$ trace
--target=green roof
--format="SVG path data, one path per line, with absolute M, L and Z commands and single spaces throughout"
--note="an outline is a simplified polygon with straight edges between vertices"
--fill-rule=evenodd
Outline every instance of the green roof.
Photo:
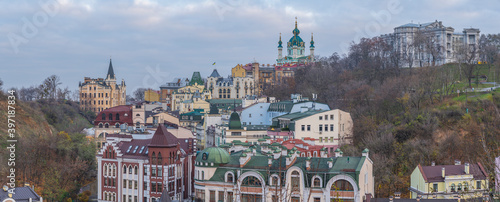
M 273 118 L 274 119 L 282 118 L 283 119 L 288 119 L 291 121 L 293 121 L 308 117 L 315 114 L 321 113 L 326 111 L 328 110 L 309 110 L 311 111 L 302 112 L 298 112 L 287 114 Z
M 235 112 L 233 112 L 230 117 L 229 123 L 229 127 L 230 131 L 232 129 L 241 129 L 241 123 L 239 115 Z
M 220 164 L 225 164 L 229 162 L 230 157 L 229 153 L 225 150 L 221 148 L 217 147 L 210 147 L 205 149 L 198 153 L 196 158 L 196 162 L 207 163 L 212 164 L 210 163 L 214 163 L 216 167 Z

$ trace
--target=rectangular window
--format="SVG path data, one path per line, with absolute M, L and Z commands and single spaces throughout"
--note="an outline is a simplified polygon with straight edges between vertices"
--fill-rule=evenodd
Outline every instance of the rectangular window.
M 123 200 L 121 201 L 126 202 L 126 195 L 123 195 Z
M 224 191 L 219 191 L 218 194 L 218 201 L 224 201 Z
M 253 117 L 251 115 L 251 114 L 249 114 L 249 118 Z
M 143 185 L 143 190 L 147 190 L 147 189 L 148 185 L 147 187 L 148 183 L 146 182 L 144 182 Z
M 435 183 L 433 185 L 433 190 L 434 192 L 438 192 L 438 185 L 439 184 Z
M 138 200 L 137 196 L 134 196 L 134 202 L 137 202 Z
M 138 187 L 138 182 L 136 181 L 134 181 L 134 189 L 136 189 L 137 191 Z
M 151 185 L 152 183 L 151 187 L 151 191 L 153 192 L 156 192 L 156 188 L 157 188 L 156 186 L 156 182 L 152 182 Z
M 158 177 L 162 177 L 162 169 L 161 166 L 158 170 Z
M 310 131 L 311 129 L 311 125 L 307 125 L 307 131 Z
M 477 181 L 476 184 L 476 189 L 481 189 L 481 181 Z
M 319 120 L 323 120 L 323 116 L 319 116 Z
M 325 115 L 325 120 L 328 120 L 328 115 Z
M 162 188 L 162 184 L 163 183 L 159 182 L 157 184 L 157 190 L 158 192 L 162 192 L 163 186 Z
M 210 193 L 210 202 L 215 202 L 215 191 L 211 190 Z
M 325 132 L 328 131 L 328 125 L 326 124 L 325 123 L 324 128 Z
M 323 138 L 321 137 L 319 138 L 320 142 L 323 142 Z
M 305 131 L 305 125 L 301 125 L 301 131 Z
M 321 133 L 323 129 L 323 125 L 321 124 L 319 124 L 319 130 Z
M 156 177 L 156 168 L 155 167 L 151 168 L 152 170 L 152 176 L 155 177 Z
M 330 124 L 330 131 L 334 131 L 334 125 L 332 124 Z
M 144 169 L 144 176 L 147 176 L 147 169 L 145 165 L 143 171 Z M 141 152 L 140 151 L 140 153 L 141 153 Z
M 128 188 L 126 187 L 127 183 L 127 180 L 124 179 L 123 182 L 123 188 Z
M 330 115 L 330 120 L 333 120 L 334 119 L 334 115 Z
M 227 200 L 225 201 L 233 201 L 233 193 L 231 192 L 227 192 Z
M 321 202 L 321 198 L 314 198 L 314 202 Z
M 132 186 L 133 181 L 132 180 L 128 180 L 128 188 L 130 189 L 134 188 Z

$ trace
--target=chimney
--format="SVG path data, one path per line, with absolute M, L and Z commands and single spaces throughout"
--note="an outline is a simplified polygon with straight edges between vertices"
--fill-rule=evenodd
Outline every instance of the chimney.
M 368 159 L 369 155 L 369 150 L 370 149 L 366 148 L 362 151 L 362 156 L 367 157 Z
M 307 157 L 306 160 L 306 169 L 309 170 L 311 169 L 310 165 L 311 167 L 311 157 Z
M 340 148 L 338 148 L 333 152 L 335 153 L 335 157 L 342 157 L 342 156 Z
M 431 164 L 433 166 L 435 166 L 435 162 L 433 160 Z
M 367 193 L 366 195 L 365 193 L 365 198 L 366 198 L 365 202 L 370 202 L 372 197 L 372 194 L 371 193 Z
M 469 170 L 470 168 L 469 163 L 465 163 L 464 166 L 466 175 L 467 174 L 469 174 Z
M 459 160 L 455 160 L 455 165 L 461 165 L 461 161 Z
M 333 159 L 329 158 L 328 161 L 328 165 L 330 169 L 333 167 Z
M 446 168 L 442 167 L 442 177 L 445 178 L 445 169 Z
M 273 159 L 273 157 L 274 156 L 270 155 L 268 157 L 268 166 L 271 167 Z

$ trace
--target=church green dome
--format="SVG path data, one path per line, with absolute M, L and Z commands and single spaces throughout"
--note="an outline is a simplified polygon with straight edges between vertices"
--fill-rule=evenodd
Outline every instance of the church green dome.
M 303 41 L 300 36 L 297 36 L 301 33 L 300 32 L 297 26 L 297 20 L 296 18 L 295 25 L 295 29 L 292 31 L 293 35 L 290 39 L 288 45 L 291 46 L 303 46 Z
M 230 157 L 229 153 L 225 150 L 221 148 L 217 147 L 210 147 L 205 149 L 198 153 L 195 161 L 197 162 L 201 162 L 203 167 L 204 163 L 208 163 L 209 165 L 207 166 L 212 166 L 211 163 L 215 163 L 214 164 L 213 166 L 217 166 L 220 164 L 225 164 L 229 162 L 230 158 Z
M 235 112 L 233 112 L 230 117 L 229 124 L 229 129 L 241 129 L 241 123 L 239 115 Z

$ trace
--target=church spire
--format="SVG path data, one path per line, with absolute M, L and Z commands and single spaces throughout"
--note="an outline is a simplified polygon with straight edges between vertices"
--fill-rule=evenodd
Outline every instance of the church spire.
M 115 79 L 115 75 L 113 70 L 112 61 L 110 57 L 109 69 L 108 67 L 108 69 L 107 78 L 110 79 Z
M 279 43 L 278 48 L 282 48 L 282 42 L 281 38 L 281 34 L 280 32 L 279 39 L 278 45 Z
M 314 48 L 314 42 L 313 37 L 313 33 L 311 33 L 311 40 L 310 45 L 311 43 L 310 48 Z

